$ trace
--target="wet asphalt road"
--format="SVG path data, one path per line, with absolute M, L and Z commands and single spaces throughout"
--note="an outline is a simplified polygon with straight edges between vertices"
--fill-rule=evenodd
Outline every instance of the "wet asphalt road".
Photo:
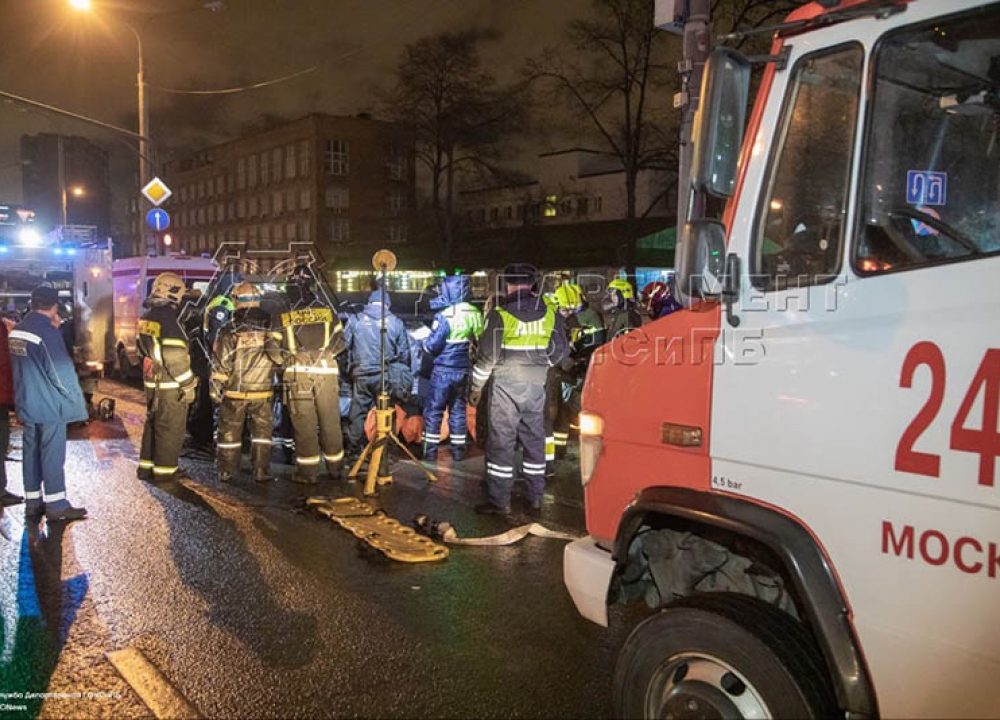
M 0 718 L 39 714 L 45 717 L 143 717 L 150 713 L 106 659 L 105 652 L 132 646 L 141 649 L 203 715 L 214 717 L 607 717 L 610 713 L 610 676 L 624 629 L 604 630 L 579 618 L 561 582 L 563 541 L 530 537 L 510 547 L 453 547 L 446 562 L 405 566 L 363 549 L 346 531 L 301 509 L 305 493 L 282 476 L 270 486 L 221 486 L 208 459 L 184 460 L 194 482 L 156 486 L 135 479 L 135 458 L 143 411 L 139 392 L 106 382 L 101 391 L 118 396 L 119 419 L 109 424 L 95 423 L 70 443 L 67 465 L 71 500 L 87 505 L 91 519 L 67 527 L 25 524 L 21 507 L 8 509 L 0 520 L 2 652 L 0 659 Z M 414 465 L 395 463 L 396 484 L 382 492 L 379 500 L 388 513 L 408 524 L 418 511 L 452 523 L 462 536 L 490 535 L 510 528 L 511 521 L 474 515 L 484 460 L 476 455 L 455 468 L 442 461 L 440 484 L 429 486 Z M 542 522 L 550 528 L 583 534 L 582 498 L 572 464 L 563 462 L 546 504 Z M 316 494 L 355 494 L 354 485 L 320 485 Z M 8 463 L 11 490 L 20 491 L 20 463 Z M 26 699 L 29 692 L 65 694 L 61 697 Z M 25 709 L 3 713 L 4 704 Z

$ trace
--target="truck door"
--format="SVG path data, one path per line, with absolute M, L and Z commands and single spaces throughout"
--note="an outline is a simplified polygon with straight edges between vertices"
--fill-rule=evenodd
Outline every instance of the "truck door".
M 712 412 L 713 489 L 758 498 L 797 517 L 825 548 L 842 582 L 885 715 L 977 716 L 1000 708 L 1000 625 L 995 619 L 1000 579 L 1000 518 L 998 398 L 1000 391 L 1000 283 L 1000 26 L 999 6 L 919 23 L 920 14 L 951 5 L 913 4 L 890 33 L 885 22 L 868 24 L 883 37 L 862 37 L 852 23 L 817 34 L 825 49 L 801 41 L 789 69 L 778 73 L 774 93 L 764 114 L 731 231 L 730 248 L 744 264 L 737 327 L 724 324 L 718 349 Z

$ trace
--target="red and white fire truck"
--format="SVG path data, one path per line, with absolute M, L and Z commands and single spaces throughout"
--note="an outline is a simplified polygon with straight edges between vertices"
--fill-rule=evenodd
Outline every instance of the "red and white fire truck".
M 656 610 L 631 631 L 614 674 L 615 712 L 626 717 L 985 717 L 1000 714 L 1000 497 L 996 467 L 1000 449 L 1000 282 L 1000 3 L 975 0 L 829 0 L 804 6 L 779 27 L 748 124 L 744 122 L 749 74 L 747 60 L 731 50 L 716 49 L 706 69 L 690 180 L 701 195 L 729 198 L 722 222 L 700 217 L 687 223 L 678 256 L 678 281 L 691 306 L 613 341 L 594 354 L 586 381 L 581 412 L 581 463 L 589 536 L 566 547 L 565 584 L 583 616 L 605 625 L 614 603 L 640 598 Z

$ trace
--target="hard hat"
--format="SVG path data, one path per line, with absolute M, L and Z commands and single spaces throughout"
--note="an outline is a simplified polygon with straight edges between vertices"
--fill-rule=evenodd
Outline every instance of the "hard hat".
M 620 278 L 616 278 L 608 283 L 608 289 L 614 289 L 619 291 L 625 300 L 634 300 L 634 291 L 632 285 L 628 280 Z
M 236 309 L 260 307 L 261 295 L 257 287 L 251 283 L 244 281 L 236 285 L 233 290 L 232 294 Z
M 575 311 L 583 305 L 583 296 L 582 291 L 577 285 L 570 283 L 565 283 L 557 288 L 554 294 L 556 302 L 559 308 Z
M 165 300 L 178 305 L 185 295 L 187 289 L 183 280 L 179 275 L 171 272 L 160 273 L 154 280 L 150 293 L 151 298 Z

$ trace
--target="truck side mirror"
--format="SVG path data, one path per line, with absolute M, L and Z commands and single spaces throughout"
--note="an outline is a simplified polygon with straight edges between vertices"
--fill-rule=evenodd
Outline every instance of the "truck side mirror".
M 677 284 L 685 305 L 689 305 L 691 299 L 699 299 L 703 300 L 716 299 L 722 294 L 725 273 L 726 253 L 725 228 L 721 222 L 703 219 L 691 221 L 685 225 L 683 241 L 677 245 L 681 253 L 677 260 Z
M 720 47 L 713 50 L 708 59 L 703 76 L 700 105 L 696 116 L 693 139 L 694 150 L 692 183 L 695 189 L 720 197 L 730 197 L 734 194 L 739 156 L 743 140 L 746 110 L 749 94 L 750 64 L 747 58 L 734 50 Z

